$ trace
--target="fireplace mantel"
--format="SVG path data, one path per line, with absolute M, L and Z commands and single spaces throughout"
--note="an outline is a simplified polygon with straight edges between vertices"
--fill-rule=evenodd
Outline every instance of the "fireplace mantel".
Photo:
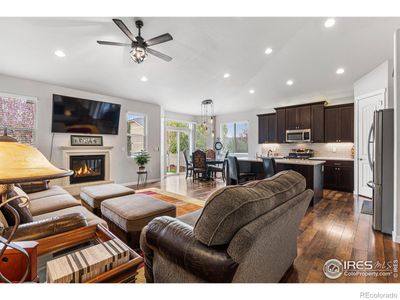
M 59 148 L 62 150 L 110 150 L 114 148 L 113 146 L 60 146 Z
M 64 178 L 62 184 L 65 189 L 74 195 L 79 195 L 80 189 L 81 187 L 89 185 L 95 185 L 114 182 L 111 179 L 110 169 L 111 151 L 114 147 L 112 146 L 61 146 L 58 148 L 62 151 L 63 163 L 63 167 L 69 170 L 70 156 L 81 155 L 105 155 L 105 162 L 104 169 L 105 179 L 101 181 L 94 181 L 86 183 L 81 183 L 71 184 L 69 177 Z

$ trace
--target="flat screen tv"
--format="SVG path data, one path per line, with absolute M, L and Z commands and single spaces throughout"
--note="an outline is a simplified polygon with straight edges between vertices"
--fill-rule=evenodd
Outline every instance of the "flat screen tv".
M 110 134 L 117 135 L 118 131 L 120 114 L 120 104 L 109 103 L 65 96 L 53 94 L 52 127 L 52 132 L 61 133 L 74 133 L 97 134 Z

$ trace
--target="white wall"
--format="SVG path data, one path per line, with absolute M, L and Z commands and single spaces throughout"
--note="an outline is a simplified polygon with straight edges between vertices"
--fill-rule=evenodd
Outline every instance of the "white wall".
M 354 97 L 365 95 L 382 89 L 386 89 L 385 108 L 393 108 L 393 79 L 392 75 L 393 71 L 393 60 L 384 62 L 366 74 L 354 83 Z
M 400 149 L 399 145 L 400 141 L 400 105 L 399 101 L 400 97 L 400 36 L 400 30 L 397 30 L 395 34 L 394 51 L 394 66 L 395 70 L 394 91 L 394 143 L 395 147 L 394 152 L 394 223 L 393 240 L 400 244 Z
M 216 118 L 216 138 L 221 136 L 220 128 L 221 124 L 229 122 L 238 121 L 249 121 L 248 145 L 249 143 L 249 157 L 255 157 L 256 153 L 261 154 L 263 151 L 263 146 L 258 144 L 258 119 L 257 114 L 270 113 L 275 112 L 274 108 L 261 108 L 257 110 L 252 110 L 238 113 L 217 115 Z M 343 95 L 339 97 L 326 100 L 325 96 L 322 98 L 312 98 L 312 100 L 305 100 L 309 96 L 297 97 L 297 102 L 290 99 L 284 99 L 277 101 L 275 107 L 279 107 L 287 105 L 292 105 L 308 103 L 322 101 L 327 100 L 328 105 L 333 105 L 346 103 L 350 103 L 354 101 L 352 94 L 347 93 L 347 96 Z M 310 144 L 311 149 L 313 144 Z
M 121 112 L 119 130 L 119 135 L 103 135 L 104 143 L 105 146 L 114 146 L 111 155 L 111 179 L 119 183 L 126 183 L 136 181 L 137 176 L 136 173 L 137 166 L 132 159 L 127 157 L 126 148 L 127 146 L 126 129 L 126 112 L 137 112 L 146 114 L 148 118 L 148 149 L 152 157 L 150 163 L 147 167 L 149 172 L 149 179 L 156 179 L 160 178 L 160 155 L 159 151 L 160 143 L 160 125 L 161 111 L 160 106 L 138 101 L 118 98 L 87 92 L 20 78 L 12 77 L 4 75 L 0 75 L 0 92 L 34 97 L 38 97 L 37 114 L 37 147 L 48 159 L 51 151 L 51 141 L 52 137 L 51 128 L 52 106 L 52 95 L 53 93 L 101 101 L 117 103 L 121 104 Z M 62 154 L 59 146 L 70 146 L 70 134 L 60 133 L 56 133 L 54 139 L 52 163 L 62 168 Z

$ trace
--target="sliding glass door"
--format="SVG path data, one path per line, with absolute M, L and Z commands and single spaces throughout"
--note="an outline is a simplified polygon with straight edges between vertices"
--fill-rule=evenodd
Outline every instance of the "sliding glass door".
M 166 121 L 166 137 L 165 174 L 170 175 L 178 174 L 186 172 L 186 163 L 184 155 L 185 151 L 189 159 L 190 156 L 191 132 L 189 124 L 184 122 L 170 121 Z

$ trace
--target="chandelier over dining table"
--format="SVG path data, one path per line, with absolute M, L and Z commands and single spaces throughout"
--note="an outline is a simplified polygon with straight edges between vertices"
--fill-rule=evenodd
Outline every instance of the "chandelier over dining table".
M 208 127 L 208 123 L 209 121 L 212 122 L 214 113 L 213 100 L 209 99 L 205 99 L 207 100 L 203 100 L 201 104 L 201 126 L 203 126 L 207 131 Z

